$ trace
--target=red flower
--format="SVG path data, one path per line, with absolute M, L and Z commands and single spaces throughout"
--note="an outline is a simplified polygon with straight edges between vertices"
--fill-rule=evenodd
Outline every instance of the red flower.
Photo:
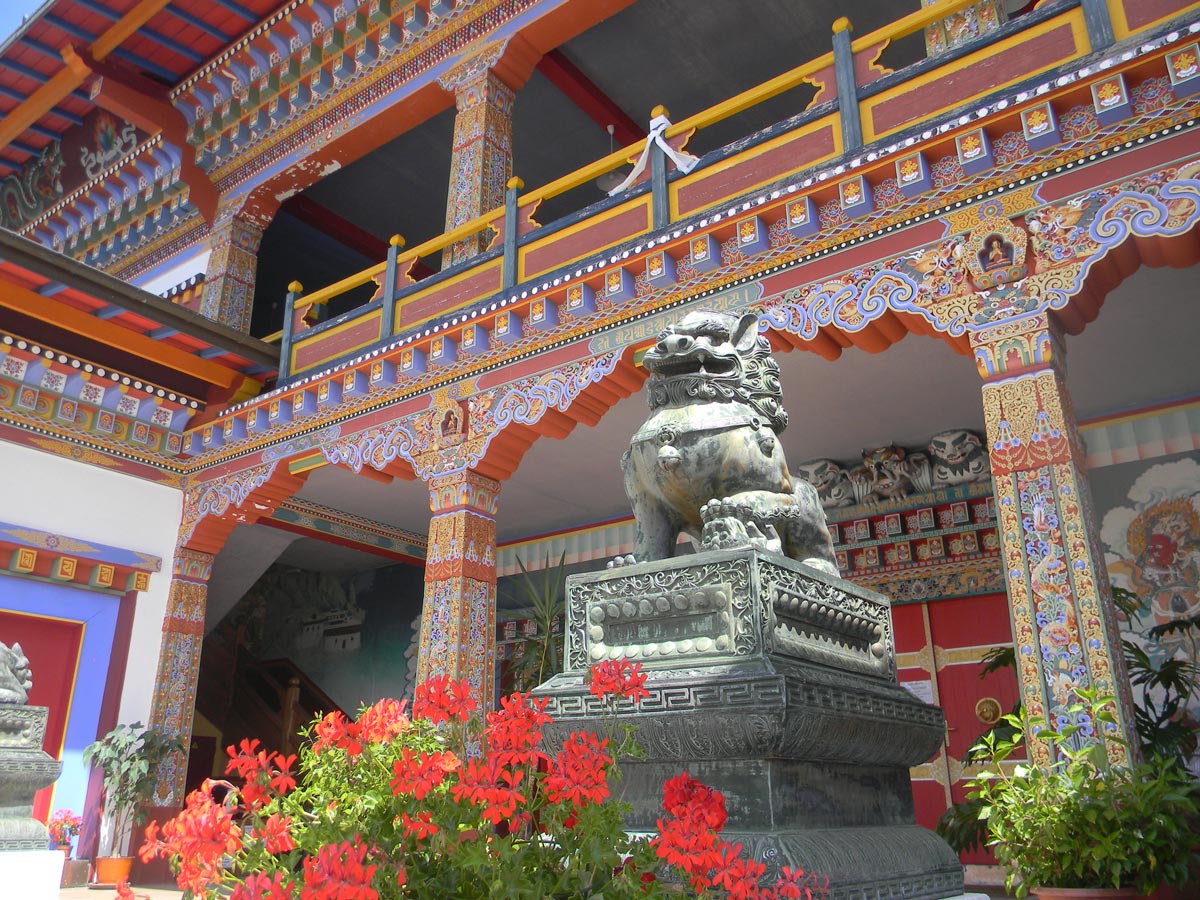
M 295 884 L 290 881 L 284 881 L 284 873 L 276 872 L 273 877 L 269 877 L 264 873 L 254 873 L 247 877 L 244 883 L 237 885 L 231 893 L 229 900 L 292 900 Z
M 179 815 L 162 825 L 163 842 L 167 853 L 180 858 L 180 868 L 176 880 L 182 890 L 191 890 L 193 894 L 203 895 L 209 887 L 221 883 L 224 872 L 222 865 L 223 857 L 236 853 L 241 848 L 242 836 L 229 809 L 213 800 L 211 793 L 213 783 L 207 779 L 201 787 L 188 796 L 185 807 Z M 147 838 L 154 837 L 151 830 Z
M 319 753 L 328 747 L 333 747 L 345 750 L 352 759 L 362 753 L 363 745 L 358 739 L 359 731 L 357 723 L 351 723 L 342 712 L 332 712 L 326 714 L 318 723 L 315 729 L 317 739 L 312 748 L 314 753 Z
M 603 661 L 592 666 L 590 674 L 590 692 L 602 701 L 610 697 L 628 699 L 636 703 L 650 695 L 645 688 L 646 676 L 642 671 L 641 663 L 634 663 L 627 659 Z
M 386 743 L 406 731 L 412 724 L 405 712 L 407 700 L 400 701 L 386 697 L 364 710 L 359 716 L 357 724 L 360 738 L 369 743 Z
M 714 861 L 713 884 L 727 889 L 730 900 L 752 900 L 759 897 L 759 880 L 765 872 L 765 865 L 757 861 L 741 857 L 742 845 L 722 843 L 717 852 L 717 857 Z
M 516 765 L 535 762 L 545 756 L 535 749 L 542 738 L 542 726 L 551 722 L 552 718 L 543 712 L 549 699 L 530 700 L 529 695 L 518 692 L 501 699 L 501 709 L 487 714 L 487 725 L 484 733 L 489 756 L 494 756 L 500 765 Z
M 456 720 L 465 722 L 476 708 L 476 701 L 470 694 L 470 689 L 466 680 L 454 681 L 447 674 L 430 679 L 416 687 L 413 713 L 415 717 L 424 718 L 434 724 Z
M 159 827 L 158 822 L 152 821 L 147 825 L 144 833 L 145 837 L 143 844 L 137 853 L 143 863 L 149 863 L 166 850 L 166 845 L 158 839 Z
M 688 773 L 684 772 L 678 776 L 665 782 L 663 790 L 663 808 L 675 818 L 694 820 L 703 827 L 715 831 L 723 830 L 726 820 L 726 812 L 724 798 L 721 793 L 691 778 Z
M 401 814 L 405 836 L 415 837 L 417 841 L 422 841 L 436 833 L 440 830 L 437 825 L 432 822 L 432 814 L 428 811 L 424 811 L 417 814 L 416 818 L 412 818 L 406 813 Z
M 269 784 L 271 789 L 282 795 L 296 788 L 296 780 L 290 768 L 295 763 L 297 756 L 293 754 L 286 756 L 276 753 L 274 757 L 275 767 L 272 771 Z
M 377 866 L 363 864 L 368 847 L 358 842 L 357 835 L 355 843 L 345 842 L 322 846 L 315 857 L 306 858 L 303 867 L 303 886 L 301 892 L 301 900 L 377 900 L 379 894 L 371 885 Z
M 525 775 L 522 770 L 511 770 L 499 765 L 495 759 L 471 760 L 460 776 L 459 783 L 451 787 L 451 794 L 460 802 L 464 799 L 472 803 L 484 806 L 483 815 L 494 825 L 514 815 L 518 803 L 525 803 L 526 797 L 516 789 Z
M 259 808 L 268 798 L 266 787 L 266 779 L 271 773 L 270 760 L 272 755 L 265 750 L 259 749 L 260 742 L 256 739 L 243 739 L 236 749 L 231 745 L 225 749 L 229 758 L 226 768 L 226 774 L 237 774 L 245 783 L 241 793 L 243 802 L 251 809 Z
M 264 847 L 268 853 L 273 854 L 285 853 L 295 849 L 296 845 L 290 834 L 291 821 L 290 817 L 282 817 L 277 813 L 271 815 L 262 826 L 254 832 L 255 836 L 261 838 L 264 842 Z
M 445 775 L 458 769 L 461 764 L 453 752 L 445 751 L 414 754 L 410 748 L 404 747 L 401 752 L 401 759 L 393 762 L 393 772 L 395 776 L 391 781 L 390 785 L 394 794 L 412 793 L 417 800 L 421 800 L 444 780 Z
M 574 732 L 564 743 L 563 748 L 555 757 L 551 771 L 544 780 L 547 800 L 552 803 L 568 802 L 577 807 L 603 802 L 610 794 L 608 785 L 606 767 L 614 761 L 605 751 L 608 741 L 588 732 Z

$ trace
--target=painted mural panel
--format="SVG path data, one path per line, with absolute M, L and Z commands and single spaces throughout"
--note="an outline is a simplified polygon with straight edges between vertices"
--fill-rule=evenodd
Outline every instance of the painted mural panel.
M 220 643 L 226 652 L 238 645 L 241 657 L 252 661 L 289 660 L 339 707 L 350 712 L 384 697 L 404 697 L 415 666 L 414 618 L 419 617 L 422 597 L 421 570 L 401 564 L 344 577 L 277 565 L 271 567 L 222 621 L 206 641 Z
M 1197 629 L 1183 629 L 1157 637 L 1149 633 L 1153 627 L 1200 616 L 1200 452 L 1192 452 L 1095 468 L 1089 474 L 1099 518 L 1107 568 L 1113 585 L 1134 592 L 1140 601 L 1136 613 L 1123 621 L 1124 636 L 1143 648 L 1156 665 L 1172 657 L 1198 663 Z M 1200 725 L 1200 698 L 1194 697 L 1186 715 L 1193 729 Z M 1200 758 L 1193 758 L 1193 767 L 1200 771 Z

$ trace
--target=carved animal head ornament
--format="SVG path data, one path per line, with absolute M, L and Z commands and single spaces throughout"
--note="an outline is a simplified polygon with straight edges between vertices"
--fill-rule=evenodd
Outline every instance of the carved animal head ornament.
M 28 661 L 19 643 L 14 643 L 11 648 L 0 641 L 0 703 L 22 705 L 28 701 L 28 691 L 33 685 Z
M 783 406 L 778 364 L 771 358 L 769 344 L 759 333 L 757 316 L 749 313 L 740 317 L 711 311 L 694 311 L 662 332 L 654 346 L 645 354 L 644 363 L 649 372 L 648 401 L 652 410 L 665 406 L 682 406 L 699 402 L 740 402 L 748 404 L 765 419 L 777 435 L 787 427 L 788 418 Z

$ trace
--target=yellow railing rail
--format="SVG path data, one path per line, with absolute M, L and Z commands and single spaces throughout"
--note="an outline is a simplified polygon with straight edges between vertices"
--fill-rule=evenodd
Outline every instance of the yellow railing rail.
M 883 26 L 867 34 L 852 41 L 851 46 L 855 53 L 881 43 L 885 40 L 896 40 L 905 37 L 978 2 L 978 0 L 940 0 L 938 2 L 914 12 L 888 25 Z

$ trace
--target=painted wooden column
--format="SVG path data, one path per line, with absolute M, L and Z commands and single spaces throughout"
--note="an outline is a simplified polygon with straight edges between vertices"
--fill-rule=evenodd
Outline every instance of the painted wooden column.
M 163 634 L 150 719 L 151 726 L 168 734 L 179 736 L 186 747 L 190 744 L 204 632 L 208 583 L 212 571 L 213 555 L 180 547 L 176 554 L 166 612 L 163 623 Z M 153 806 L 176 808 L 182 806 L 187 768 L 187 754 L 166 761 L 160 769 Z
M 249 333 L 254 295 L 258 251 L 265 226 L 256 217 L 240 213 L 219 215 L 212 228 L 208 263 L 199 312 L 210 319 L 245 333 Z
M 512 115 L 516 89 L 498 75 L 495 68 L 506 48 L 506 42 L 497 42 L 453 67 L 439 79 L 440 85 L 455 94 L 456 112 L 445 225 L 446 232 L 504 204 L 506 184 L 512 173 Z M 485 232 L 462 239 L 447 249 L 443 258 L 443 269 L 472 257 L 485 250 L 491 240 Z
M 1084 454 L 1064 377 L 1064 350 L 1059 329 L 1044 313 L 1005 320 L 970 334 L 977 367 L 984 380 L 982 392 L 1022 700 L 1034 723 L 1047 720 L 1059 726 L 1079 724 L 1082 742 L 1095 742 L 1107 732 L 1119 735 L 1136 751 L 1132 710 L 1114 607 L 1084 469 Z M 1118 697 L 1117 724 L 1100 727 L 1085 713 L 1071 713 L 1081 688 Z M 1050 762 L 1047 745 L 1032 741 L 1032 759 L 1041 765 Z M 1104 744 L 1113 762 L 1126 760 L 1126 747 L 1111 741 Z
M 418 664 L 417 683 L 442 674 L 468 681 L 481 710 L 491 708 L 494 690 L 496 604 L 495 519 L 500 483 L 469 470 L 429 478 L 431 517 L 428 539 Z

